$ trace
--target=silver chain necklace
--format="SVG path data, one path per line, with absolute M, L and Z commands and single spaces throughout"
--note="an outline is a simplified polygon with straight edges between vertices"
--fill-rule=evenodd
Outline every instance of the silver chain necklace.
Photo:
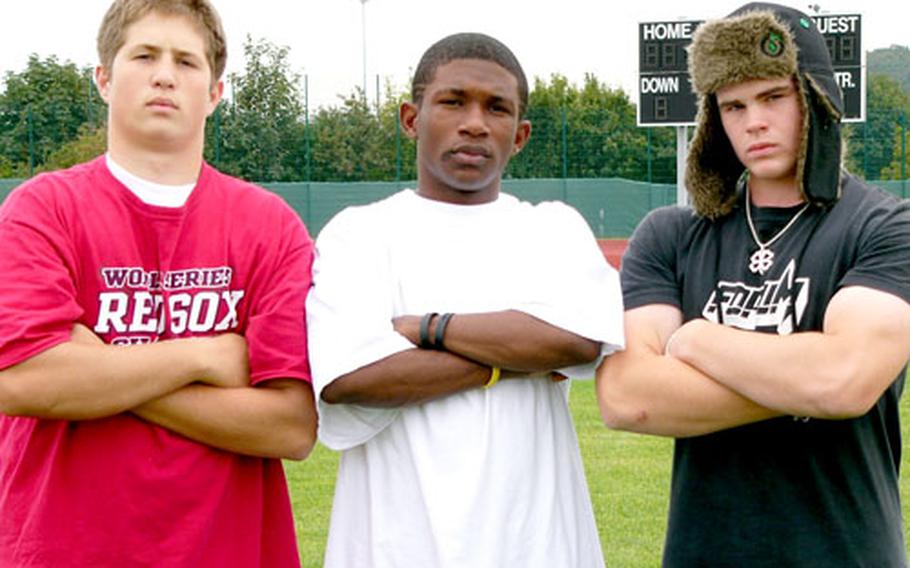
M 774 261 L 774 252 L 770 250 L 770 246 L 782 237 L 788 229 L 792 227 L 798 219 L 809 208 L 810 204 L 808 201 L 797 213 L 796 212 L 787 224 L 770 239 L 763 243 L 759 238 L 751 217 L 751 213 L 749 189 L 747 184 L 745 191 L 745 206 L 747 223 L 754 241 L 760 247 L 749 258 L 749 263 L 748 267 L 751 272 L 759 274 L 763 276 L 772 266 Z

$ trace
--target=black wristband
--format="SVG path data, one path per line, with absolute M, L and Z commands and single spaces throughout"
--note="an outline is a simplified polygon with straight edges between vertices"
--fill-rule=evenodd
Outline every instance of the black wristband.
M 425 349 L 433 349 L 434 347 L 430 341 L 429 332 L 429 328 L 432 318 L 439 314 L 432 312 L 430 313 L 426 313 L 421 319 L 419 327 L 419 347 Z
M 450 320 L 454 314 L 452 313 L 444 313 L 439 319 L 436 325 L 435 332 L 434 343 L 433 348 L 440 351 L 445 350 L 444 337 L 445 330 Z

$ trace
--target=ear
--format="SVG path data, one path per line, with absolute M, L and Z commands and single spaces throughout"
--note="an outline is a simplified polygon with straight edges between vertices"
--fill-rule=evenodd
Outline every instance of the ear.
M 412 140 L 417 140 L 417 126 L 419 111 L 419 107 L 417 104 L 410 102 L 405 102 L 401 104 L 399 111 L 399 117 L 401 128 L 405 135 Z
M 94 74 L 94 81 L 100 95 L 106 103 L 110 104 L 109 95 L 110 84 L 111 80 L 109 71 L 102 66 L 99 65 L 95 67 Z
M 527 143 L 529 141 L 531 133 L 531 123 L 527 120 L 520 120 L 517 128 L 513 144 L 512 154 L 513 156 L 519 153 Z
M 224 86 L 223 81 L 219 80 L 212 83 L 209 93 L 209 107 L 207 115 L 208 117 L 214 112 L 223 96 Z

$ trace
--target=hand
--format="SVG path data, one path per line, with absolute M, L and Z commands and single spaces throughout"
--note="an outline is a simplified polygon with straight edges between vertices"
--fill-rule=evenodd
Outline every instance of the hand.
M 549 377 L 552 382 L 559 382 L 563 381 L 568 380 L 569 377 L 557 371 L 552 371 L 549 373 Z
M 541 372 L 533 372 L 515 371 L 506 369 L 502 369 L 500 379 L 501 380 L 522 378 L 541 377 Z M 553 382 L 560 382 L 568 379 L 569 377 L 557 371 L 551 371 L 546 373 L 546 377 Z
M 90 345 L 105 345 L 104 341 L 90 329 L 81 323 L 76 323 L 71 332 L 71 336 L 70 340 L 75 343 Z
M 216 386 L 228 388 L 237 388 L 249 386 L 249 377 L 250 373 L 246 340 L 241 336 L 232 332 L 198 339 L 203 347 L 203 361 L 207 372 L 202 382 Z
M 393 327 L 396 332 L 403 336 L 416 346 L 420 344 L 419 333 L 419 329 L 421 318 L 423 316 L 405 315 L 392 318 Z
M 681 359 L 681 355 L 688 348 L 692 341 L 700 332 L 705 325 L 715 325 L 707 320 L 700 318 L 696 318 L 685 323 L 675 330 L 667 340 L 664 350 L 664 355 Z

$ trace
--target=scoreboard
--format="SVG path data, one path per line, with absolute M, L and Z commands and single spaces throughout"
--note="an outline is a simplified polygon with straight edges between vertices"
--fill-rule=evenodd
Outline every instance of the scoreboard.
M 692 34 L 702 21 L 677 21 L 673 22 L 639 23 L 639 66 L 638 89 L 639 96 L 638 113 L 638 122 L 639 126 L 658 125 L 680 125 L 694 123 L 696 104 L 696 97 L 692 90 L 688 74 L 687 59 L 687 48 L 691 42 Z
M 639 23 L 638 126 L 675 126 L 694 125 L 697 103 L 688 75 L 688 48 L 693 34 L 702 20 Z M 861 16 L 857 14 L 842 15 L 816 15 L 812 17 L 826 41 L 832 60 L 836 79 L 844 94 L 845 121 L 861 121 L 865 119 L 865 64 L 862 42 Z

